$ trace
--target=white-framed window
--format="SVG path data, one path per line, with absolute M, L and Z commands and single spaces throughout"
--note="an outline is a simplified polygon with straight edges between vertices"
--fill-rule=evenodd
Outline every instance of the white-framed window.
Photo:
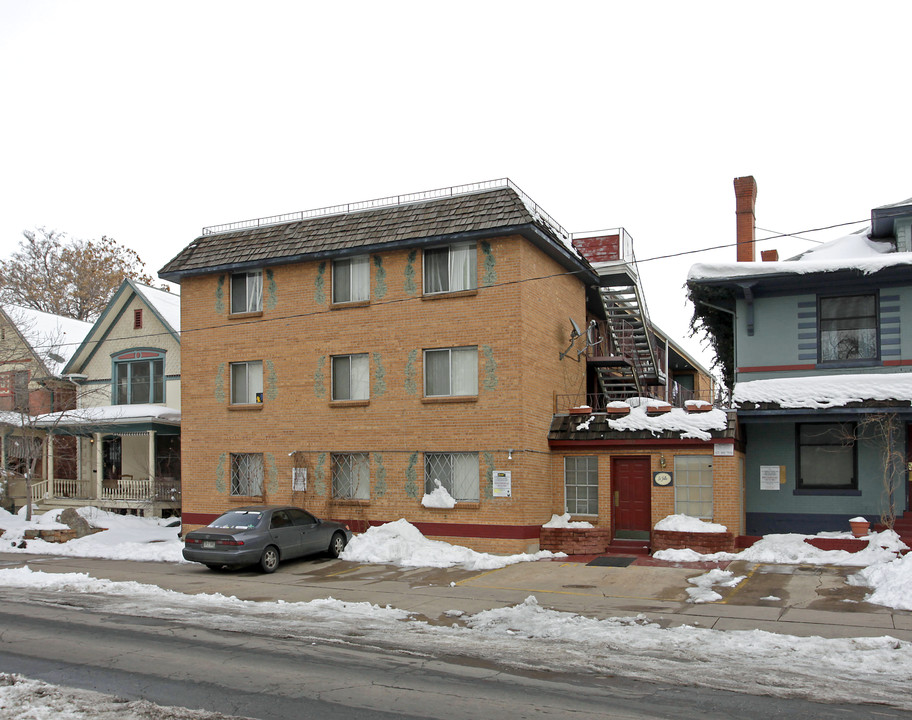
M 878 356 L 878 311 L 876 294 L 864 295 L 824 297 L 819 298 L 819 330 L 820 362 L 833 362 L 857 360 L 875 360 Z
M 566 511 L 573 515 L 598 515 L 598 456 L 570 456 L 565 458 L 565 503 Z
M 711 455 L 695 455 L 691 456 L 674 456 L 675 513 L 709 520 L 713 519 L 713 459 Z
M 459 453 L 425 453 L 425 493 L 430 494 L 438 487 L 437 482 L 456 500 L 462 502 L 479 502 L 479 462 L 477 453 L 457 452 Z
M 478 355 L 477 346 L 424 350 L 425 397 L 466 396 L 478 395 Z
M 370 469 L 368 453 L 346 453 L 344 454 L 332 454 L 332 485 L 333 499 L 347 499 L 368 500 L 370 496 Z
M 263 361 L 247 361 L 243 362 L 231 363 L 231 404 L 248 404 L 263 403 Z
M 233 273 L 231 277 L 231 313 L 236 314 L 263 311 L 262 271 Z
M 424 281 L 424 294 L 430 294 L 452 292 L 474 289 L 477 287 L 477 252 L 475 243 L 461 243 L 442 247 L 426 249 L 423 253 Z
M 118 405 L 160 403 L 164 403 L 164 353 L 142 350 L 121 353 L 114 357 L 113 379 L 114 389 L 114 404 Z
M 255 453 L 231 453 L 231 496 L 261 496 L 263 491 L 263 454 Z
M 332 292 L 332 303 L 340 303 L 360 302 L 370 300 L 370 282 L 369 259 L 367 255 L 348 259 L 333 261 Z
M 332 400 L 369 400 L 369 367 L 368 354 L 361 354 L 332 356 Z

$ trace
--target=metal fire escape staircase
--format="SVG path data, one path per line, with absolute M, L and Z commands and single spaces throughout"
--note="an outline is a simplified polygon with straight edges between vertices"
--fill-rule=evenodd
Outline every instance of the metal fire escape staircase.
M 610 341 L 610 354 L 588 358 L 588 363 L 595 367 L 600 387 L 608 401 L 646 396 L 646 387 L 666 384 L 665 374 L 660 370 L 644 295 L 635 264 L 622 261 L 616 263 L 599 264 L 596 268 L 600 277 L 599 291 L 606 317 L 606 332 Z

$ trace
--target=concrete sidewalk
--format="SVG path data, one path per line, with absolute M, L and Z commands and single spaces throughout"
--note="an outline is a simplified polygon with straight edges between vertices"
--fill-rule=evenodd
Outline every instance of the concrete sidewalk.
M 220 593 L 246 600 L 298 602 L 330 597 L 351 602 L 366 602 L 408 610 L 433 623 L 452 623 L 454 609 L 467 614 L 521 603 L 532 594 L 543 607 L 599 618 L 642 616 L 663 626 L 692 625 L 723 630 L 760 630 L 802 636 L 842 637 L 891 636 L 912 642 L 912 612 L 893 610 L 864 602 L 865 589 L 846 585 L 845 578 L 858 569 L 827 566 L 754 564 L 741 561 L 729 563 L 727 569 L 745 579 L 734 588 L 713 588 L 724 597 L 718 602 L 698 604 L 688 602 L 688 579 L 707 573 L 706 566 L 632 565 L 625 567 L 601 567 L 572 562 L 521 563 L 498 570 L 475 572 L 459 568 L 437 569 L 366 565 L 322 558 L 305 559 L 282 564 L 274 575 L 264 575 L 250 569 L 214 573 L 201 565 L 86 559 L 0 553 L 0 568 L 26 566 L 46 572 L 84 572 L 94 577 L 120 581 L 131 580 L 185 593 Z

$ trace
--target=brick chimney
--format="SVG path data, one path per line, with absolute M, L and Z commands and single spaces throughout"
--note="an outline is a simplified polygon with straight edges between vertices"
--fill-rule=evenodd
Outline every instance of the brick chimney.
M 734 178 L 734 184 L 736 199 L 736 220 L 737 262 L 755 262 L 755 206 L 757 191 L 755 179 L 751 176 Z

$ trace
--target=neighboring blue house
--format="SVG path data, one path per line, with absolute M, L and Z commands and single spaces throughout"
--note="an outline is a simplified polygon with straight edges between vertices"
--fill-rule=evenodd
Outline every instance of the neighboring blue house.
M 910 507 L 908 472 L 912 418 L 912 240 L 912 200 L 871 210 L 871 226 L 785 261 L 764 251 L 764 262 L 754 262 L 754 178 L 736 178 L 739 263 L 693 265 L 688 280 L 689 295 L 695 306 L 695 326 L 704 329 L 716 352 L 733 395 L 745 451 L 745 511 L 747 534 L 848 530 L 848 519 L 860 515 L 874 523 L 895 521 L 898 531 L 908 522 L 900 516 Z

